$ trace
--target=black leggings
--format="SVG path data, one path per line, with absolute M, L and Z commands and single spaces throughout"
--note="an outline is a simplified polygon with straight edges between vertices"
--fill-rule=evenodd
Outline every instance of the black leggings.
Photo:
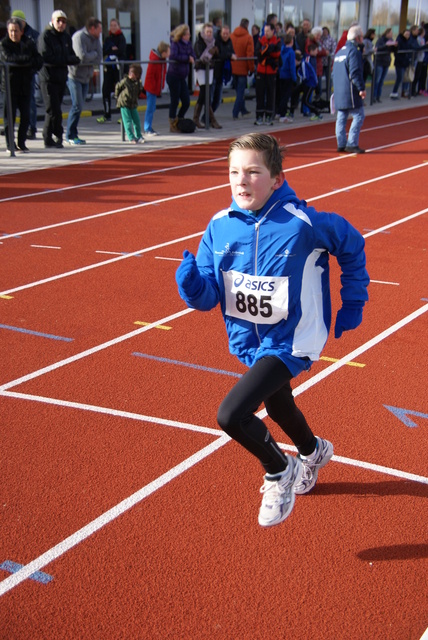
M 220 426 L 226 433 L 259 459 L 266 472 L 272 474 L 282 472 L 287 466 L 286 458 L 261 419 L 254 415 L 260 405 L 264 402 L 269 417 L 280 426 L 302 455 L 308 455 L 315 450 L 316 440 L 302 413 L 295 404 L 290 383 L 292 376 L 285 364 L 278 357 L 268 356 L 258 361 L 242 377 L 225 398 L 218 411 L 217 419 Z

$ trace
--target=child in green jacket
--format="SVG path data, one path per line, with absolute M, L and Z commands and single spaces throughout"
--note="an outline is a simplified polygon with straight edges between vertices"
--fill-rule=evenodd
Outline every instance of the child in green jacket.
M 142 136 L 140 117 L 138 111 L 138 99 L 140 94 L 143 89 L 141 81 L 142 69 L 141 65 L 137 64 L 131 64 L 128 73 L 121 81 L 116 84 L 115 91 L 115 97 L 117 100 L 117 106 L 120 108 L 122 120 L 127 138 L 132 144 L 143 143 L 145 142 Z

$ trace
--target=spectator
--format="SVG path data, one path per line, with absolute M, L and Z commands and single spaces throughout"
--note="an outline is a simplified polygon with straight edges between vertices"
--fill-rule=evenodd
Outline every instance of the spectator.
M 293 48 L 294 40 L 293 36 L 288 33 L 283 36 L 283 43 L 281 49 L 280 57 L 281 63 L 279 69 L 279 108 L 280 122 L 287 122 L 290 120 L 287 116 L 289 109 L 289 102 L 293 89 L 297 85 L 296 64 L 296 56 Z
M 363 41 L 363 32 L 360 26 L 356 25 L 349 29 L 347 36 L 347 44 L 335 55 L 333 68 L 334 96 L 335 108 L 337 113 L 336 122 L 336 128 L 337 148 L 338 152 L 356 153 L 360 154 L 365 152 L 359 145 L 359 137 L 364 118 L 363 102 L 366 96 L 366 92 L 363 77 L 363 61 L 360 47 Z M 348 117 L 352 117 L 352 122 L 347 139 L 346 135 L 346 124 Z
M 394 63 L 395 67 L 396 77 L 392 92 L 389 97 L 394 100 L 398 100 L 399 96 L 398 92 L 401 84 L 402 84 L 402 97 L 405 96 L 409 89 L 409 82 L 403 82 L 405 70 L 411 65 L 412 59 L 412 54 L 409 50 L 410 48 L 409 44 L 410 34 L 410 29 L 406 29 L 396 37 L 397 44 L 395 52 L 395 59 Z
M 321 111 L 312 101 L 312 95 L 314 90 L 317 86 L 317 78 L 315 68 L 311 60 L 316 60 L 317 52 L 317 45 L 311 42 L 308 47 L 309 54 L 303 58 L 300 51 L 295 52 L 297 68 L 297 85 L 293 90 L 291 96 L 291 106 L 289 114 L 287 116 L 286 122 L 293 122 L 294 113 L 298 106 L 300 97 L 302 94 L 302 104 L 301 108 L 303 115 L 312 113 L 311 120 L 313 121 L 322 119 Z
M 36 94 L 36 73 L 34 73 L 32 77 L 31 86 L 30 111 L 30 118 L 29 127 L 27 133 L 27 140 L 33 140 L 36 138 L 37 128 L 37 108 L 35 92 Z M 33 28 L 27 23 L 25 13 L 19 9 L 12 12 L 12 17 L 16 17 L 21 20 L 24 28 L 24 35 L 33 40 L 36 45 L 39 37 L 39 32 Z
M 205 23 L 197 37 L 194 47 L 196 58 L 195 67 L 196 73 L 196 77 L 199 87 L 199 95 L 195 107 L 193 120 L 198 128 L 204 128 L 204 125 L 199 120 L 202 110 L 207 103 L 209 104 L 209 120 L 212 127 L 218 129 L 222 128 L 215 118 L 210 102 L 210 88 L 213 82 L 214 74 L 214 67 L 215 59 L 218 55 L 218 49 L 215 43 L 213 32 L 213 27 L 211 23 Z M 208 83 L 207 85 L 206 68 L 207 63 L 209 67 L 208 76 Z
M 264 124 L 263 118 L 265 118 L 265 124 L 272 125 L 274 120 L 276 79 L 278 70 L 281 47 L 281 42 L 275 34 L 275 28 L 273 24 L 265 24 L 264 34 L 259 40 L 256 53 L 258 61 L 256 72 L 256 119 L 255 124 L 259 126 Z
M 211 105 L 214 113 L 216 111 L 222 100 L 223 84 L 229 82 L 231 75 L 231 61 L 236 60 L 236 56 L 234 52 L 233 45 L 230 35 L 230 26 L 224 25 L 215 40 L 215 43 L 218 50 L 218 55 L 215 59 L 213 89 Z
M 418 95 L 417 87 L 421 70 L 421 67 L 418 68 L 418 62 L 422 63 L 424 56 L 424 50 L 425 41 L 424 37 L 420 33 L 420 29 L 417 25 L 413 25 L 410 30 L 409 47 L 411 49 L 414 51 L 414 55 L 412 57 L 412 66 L 414 70 L 414 78 L 412 82 L 411 88 L 411 92 L 413 96 Z
M 245 100 L 245 91 L 247 88 L 247 79 L 249 75 L 253 73 L 255 68 L 254 59 L 254 45 L 252 36 L 248 32 L 249 21 L 245 18 L 242 18 L 239 27 L 235 28 L 231 35 L 231 39 L 237 60 L 232 62 L 232 70 L 235 92 L 236 90 L 236 98 L 234 104 L 232 113 L 235 120 L 239 118 L 239 113 L 243 117 L 250 114 L 246 107 Z
M 158 135 L 152 126 L 154 113 L 156 109 L 156 99 L 161 96 L 162 91 L 165 85 L 166 73 L 167 66 L 165 60 L 170 56 L 170 45 L 162 40 L 156 49 L 151 50 L 145 79 L 144 88 L 147 99 L 147 105 L 144 124 L 144 133 L 148 136 L 154 136 Z
M 223 25 L 222 24 L 222 17 L 220 16 L 216 16 L 218 17 L 213 18 L 212 22 L 213 28 L 213 33 L 214 39 L 216 39 L 218 35 L 219 35 Z
M 261 35 L 261 31 L 259 26 L 255 24 L 252 26 L 251 33 L 253 38 L 254 50 L 255 50 L 257 43 Z
M 4 99 L 4 119 L 7 150 L 10 154 L 12 149 L 25 153 L 29 151 L 26 145 L 27 133 L 30 120 L 30 108 L 31 86 L 34 74 L 42 67 L 43 61 L 41 56 L 38 52 L 35 42 L 24 34 L 24 25 L 16 16 L 7 20 L 7 35 L 0 41 L 0 60 L 11 65 L 9 69 L 11 113 L 9 113 L 5 94 Z M 17 147 L 14 138 L 14 131 L 17 109 L 20 114 L 20 121 L 17 138 Z M 6 94 L 6 74 L 2 73 L 1 91 Z M 11 120 L 11 129 L 8 125 Z
M 342 34 L 337 44 L 335 53 L 337 53 L 340 49 L 346 45 L 347 39 L 348 29 L 345 29 L 342 33 Z M 355 26 L 359 26 L 357 21 L 352 21 L 350 27 Z
M 309 35 L 311 28 L 311 24 L 308 19 L 304 19 L 300 28 L 296 36 L 296 47 L 301 51 L 303 55 L 305 55 L 306 49 L 306 41 Z
M 393 33 L 391 28 L 387 28 L 384 32 L 378 39 L 375 46 L 375 77 L 374 96 L 373 101 L 381 103 L 381 98 L 384 82 L 391 64 L 391 52 L 396 45 L 396 42 L 393 38 Z
M 130 65 L 128 74 L 116 85 L 115 92 L 115 96 L 117 100 L 117 105 L 120 109 L 122 122 L 128 139 L 132 144 L 143 143 L 145 142 L 141 132 L 141 126 L 140 117 L 138 111 L 138 99 L 143 87 L 141 81 L 142 69 L 141 65 L 135 63 Z
M 273 27 L 274 32 L 276 33 L 276 26 L 278 22 L 278 18 L 277 14 L 273 13 L 269 14 L 268 14 L 266 19 L 262 27 L 261 34 L 260 34 L 262 37 L 265 33 L 265 26 L 268 24 L 272 25 Z
M 428 60 L 428 49 L 425 49 L 424 57 L 422 63 L 422 68 L 420 73 L 419 82 L 419 94 L 427 95 L 427 82 Z M 428 23 L 425 23 L 423 27 L 425 34 L 424 38 L 427 45 L 428 40 Z
M 296 30 L 292 22 L 287 22 L 285 26 L 285 34 L 290 34 L 293 38 L 293 50 L 296 51 Z
M 425 60 L 427 56 L 427 51 L 418 51 L 415 72 L 415 77 L 414 81 L 412 85 L 412 95 L 416 96 L 419 95 L 424 95 L 426 80 L 426 64 Z M 426 41 L 426 32 L 424 27 L 420 27 L 417 38 L 418 43 L 420 47 L 425 47 Z M 423 78 L 424 65 L 425 67 L 425 78 L 422 83 L 421 81 Z
M 103 54 L 105 62 L 114 62 L 126 59 L 126 47 L 127 45 L 125 37 L 121 30 L 118 19 L 113 18 L 110 22 L 110 27 L 109 34 L 104 41 L 103 50 Z M 111 121 L 111 94 L 114 93 L 115 87 L 120 78 L 120 74 L 119 65 L 115 64 L 104 65 L 104 76 L 102 90 L 104 114 L 96 120 L 101 124 Z
M 69 66 L 68 78 L 67 85 L 69 89 L 72 103 L 67 122 L 66 142 L 71 145 L 81 145 L 86 144 L 86 141 L 79 138 L 77 127 L 85 99 L 89 88 L 89 84 L 94 72 L 94 64 L 100 64 L 102 61 L 102 47 L 100 41 L 100 37 L 102 30 L 102 22 L 96 18 L 91 17 L 84 28 L 74 33 L 72 37 L 73 47 L 81 61 L 81 66 Z
M 323 60 L 328 52 L 322 45 L 321 41 L 322 35 L 322 27 L 316 26 L 311 31 L 306 41 L 305 50 L 306 55 L 309 55 L 309 45 L 312 43 L 316 45 L 316 55 L 311 54 L 311 61 L 315 68 L 317 79 L 317 86 L 315 92 L 318 98 L 321 94 L 323 70 Z
M 169 87 L 170 93 L 169 119 L 171 132 L 179 132 L 177 125 L 178 120 L 184 118 L 190 104 L 189 90 L 187 80 L 190 68 L 190 64 L 194 64 L 196 55 L 190 42 L 190 30 L 188 24 L 181 24 L 175 28 L 171 35 L 170 62 L 168 68 L 166 80 Z M 177 115 L 178 104 L 181 100 L 181 105 Z
M 326 96 L 329 100 L 329 93 L 328 89 L 330 85 L 331 73 L 333 58 L 333 54 L 335 53 L 337 44 L 336 40 L 332 37 L 329 28 L 325 25 L 322 29 L 321 44 L 324 49 L 329 53 L 322 58 L 323 71 L 323 75 L 326 80 Z
M 365 84 L 368 78 L 368 77 L 373 75 L 373 59 L 374 47 L 373 43 L 375 38 L 376 32 L 374 28 L 369 28 L 366 33 L 363 40 L 363 76 Z
M 45 64 L 39 74 L 40 87 L 45 107 L 45 115 L 43 131 L 44 144 L 46 148 L 63 148 L 63 131 L 61 106 L 67 83 L 67 65 L 78 65 L 80 61 L 73 49 L 71 36 L 66 32 L 67 16 L 62 10 L 55 10 L 52 15 L 50 24 L 39 38 L 38 47 Z

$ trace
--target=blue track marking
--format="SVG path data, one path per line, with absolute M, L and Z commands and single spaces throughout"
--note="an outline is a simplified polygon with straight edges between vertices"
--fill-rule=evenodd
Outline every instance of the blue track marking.
M 13 574 L 22 569 L 24 565 L 10 561 L 11 560 L 6 560 L 0 565 L 0 569 Z M 38 571 L 28 577 L 30 579 L 43 584 L 47 584 L 53 580 L 53 576 L 43 572 Z
M 242 377 L 242 374 L 232 372 L 224 370 L 212 368 L 194 364 L 151 355 L 135 352 L 132 355 L 139 357 L 145 358 L 162 362 L 170 364 L 178 365 L 195 369 L 209 372 L 238 378 Z
M 424 413 L 402 408 L 387 405 L 383 406 L 392 413 L 408 427 L 414 428 L 420 426 L 412 420 L 409 416 L 413 416 L 422 418 L 426 419 L 428 418 L 428 414 L 424 414 Z
M 69 342 L 73 341 L 75 339 L 43 333 L 23 328 L 0 324 L 0 329 L 5 329 L 23 333 L 45 338 L 62 341 Z

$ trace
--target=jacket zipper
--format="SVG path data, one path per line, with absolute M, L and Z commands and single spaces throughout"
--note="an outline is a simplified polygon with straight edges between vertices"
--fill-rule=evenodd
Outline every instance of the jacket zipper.
M 273 204 L 263 216 L 260 220 L 255 223 L 255 232 L 256 234 L 254 264 L 254 275 L 257 276 L 258 274 L 257 262 L 258 258 L 259 230 L 260 226 L 267 217 L 270 212 L 278 203 L 278 201 Z M 259 344 L 259 348 L 261 345 L 261 341 L 258 328 L 258 324 L 254 323 L 255 331 Z

